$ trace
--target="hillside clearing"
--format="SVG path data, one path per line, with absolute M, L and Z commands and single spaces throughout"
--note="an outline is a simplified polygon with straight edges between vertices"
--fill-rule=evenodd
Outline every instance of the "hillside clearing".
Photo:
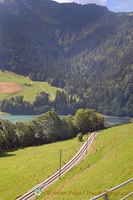
M 0 93 L 12 93 L 17 91 L 21 91 L 22 89 L 22 87 L 19 83 L 15 82 L 0 82 Z
M 25 101 L 33 102 L 35 99 L 36 95 L 38 95 L 38 93 L 43 91 L 49 94 L 50 96 L 49 95 L 50 100 L 54 100 L 56 93 L 57 90 L 62 90 L 62 89 L 54 87 L 50 85 L 46 82 L 32 81 L 28 78 L 30 77 L 25 77 L 14 73 L 12 72 L 4 71 L 3 73 L 0 69 L 0 100 L 2 100 L 5 98 L 9 98 L 13 96 L 19 95 L 23 95 Z

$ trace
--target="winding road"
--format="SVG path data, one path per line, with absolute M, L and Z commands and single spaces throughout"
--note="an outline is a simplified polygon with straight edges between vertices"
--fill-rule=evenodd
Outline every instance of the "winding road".
M 34 193 L 33 195 L 33 191 L 37 188 L 40 188 L 42 191 L 43 193 L 47 187 L 52 184 L 60 178 L 60 176 L 64 175 L 64 174 L 77 164 L 83 157 L 87 152 L 88 151 L 90 146 L 95 138 L 99 132 L 95 132 L 90 135 L 90 136 L 78 152 L 72 159 L 59 170 L 48 178 L 42 182 L 40 183 L 29 191 L 21 196 L 22 197 L 20 197 L 15 200 L 30 200 L 35 198 Z

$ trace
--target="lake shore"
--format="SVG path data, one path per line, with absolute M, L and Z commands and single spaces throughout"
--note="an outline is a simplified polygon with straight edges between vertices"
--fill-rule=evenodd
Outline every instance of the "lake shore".
M 6 119 L 12 122 L 22 121 L 25 122 L 23 121 L 28 121 L 33 119 L 37 117 L 37 115 L 12 115 L 8 113 L 0 112 L 0 118 L 2 119 Z M 109 124 L 124 123 L 129 123 L 131 119 L 132 118 L 126 117 L 119 117 L 105 116 L 104 114 L 104 117 L 105 121 L 109 123 Z M 61 117 L 60 114 L 59 117 Z
M 11 116 L 11 114 L 3 112 L 0 111 L 0 116 Z

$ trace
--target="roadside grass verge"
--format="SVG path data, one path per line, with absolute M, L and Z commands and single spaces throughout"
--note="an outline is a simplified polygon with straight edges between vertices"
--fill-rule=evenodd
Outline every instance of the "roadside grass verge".
M 36 185 L 36 175 L 38 175 L 39 182 L 41 182 L 57 171 L 59 168 L 59 160 L 60 156 L 59 153 L 61 148 L 62 150 L 62 165 L 63 165 L 69 161 L 78 151 L 83 144 L 83 142 L 79 143 L 77 139 L 78 138 L 74 138 L 69 140 L 57 142 L 56 143 L 41 145 L 43 146 L 38 146 L 30 147 L 19 149 L 14 150 L 6 151 L 0 154 L 0 200 L 11 200 L 15 199 L 20 196 L 24 193 L 31 189 Z
M 89 151 L 80 164 L 71 170 L 58 181 L 51 186 L 47 188 L 45 192 L 37 199 L 58 200 L 87 200 L 103 192 L 107 189 L 112 188 L 130 179 L 133 177 L 133 124 L 125 125 L 108 129 L 101 132 L 99 134 L 95 139 L 91 146 Z M 111 193 L 110 199 L 114 200 L 118 200 L 127 194 L 132 192 L 133 184 L 132 182 L 126 185 L 119 189 Z M 130 196 L 129 200 L 133 198 Z M 98 200 L 104 199 L 103 197 Z

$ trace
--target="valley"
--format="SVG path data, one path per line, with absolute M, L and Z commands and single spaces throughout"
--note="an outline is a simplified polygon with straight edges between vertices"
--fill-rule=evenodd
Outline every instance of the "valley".
M 67 4 L 60 4 L 54 1 L 46 0 L 38 0 L 38 4 L 35 0 L 31 2 L 26 0 L 2 0 L 0 4 L 0 68 L 3 70 L 11 71 L 21 75 L 28 76 L 31 81 L 40 81 L 47 82 L 52 86 L 64 89 L 70 95 L 74 96 L 86 105 L 98 112 L 108 115 L 117 116 L 128 116 L 132 117 L 133 103 L 133 77 L 132 73 L 133 65 L 132 52 L 133 28 L 132 24 L 133 18 L 132 13 L 115 13 L 109 10 L 105 7 L 94 4 L 80 5 L 75 3 Z M 30 88 L 23 93 L 30 101 L 34 101 L 31 94 L 31 88 Z M 34 88 L 36 92 L 41 89 Z M 56 95 L 52 94 L 51 99 Z M 29 91 L 28 95 L 26 91 Z M 40 87 L 38 82 L 38 87 Z
M 46 200 L 87 200 L 132 178 L 133 174 L 133 73 L 133 13 L 128 10 L 124 13 L 125 8 L 121 7 L 127 3 L 128 7 L 132 5 L 131 1 L 119 0 L 121 1 L 80 0 L 81 4 L 73 3 L 59 3 L 53 0 L 0 0 L 0 200 L 14 200 L 21 196 L 35 187 L 41 187 L 44 189 L 46 182 L 48 185 L 52 175 L 59 180 L 46 188 L 38 199 Z M 121 199 L 126 195 L 132 192 L 133 182 L 113 192 L 109 193 L 109 199 L 116 200 Z M 61 167 L 71 169 L 61 177 Z M 119 12 L 114 12 L 118 7 L 114 9 L 112 2 L 119 4 Z M 73 159 L 77 161 L 78 157 L 81 162 L 74 163 Z M 59 173 L 60 178 L 55 176 L 55 172 Z M 72 169 L 69 168 L 71 164 L 75 164 Z M 39 186 L 42 181 L 44 185 Z M 87 150 L 87 145 L 91 147 Z M 81 159 L 79 155 L 84 155 Z M 30 195 L 34 195 L 32 190 Z M 90 2 L 85 5 L 84 2 Z

